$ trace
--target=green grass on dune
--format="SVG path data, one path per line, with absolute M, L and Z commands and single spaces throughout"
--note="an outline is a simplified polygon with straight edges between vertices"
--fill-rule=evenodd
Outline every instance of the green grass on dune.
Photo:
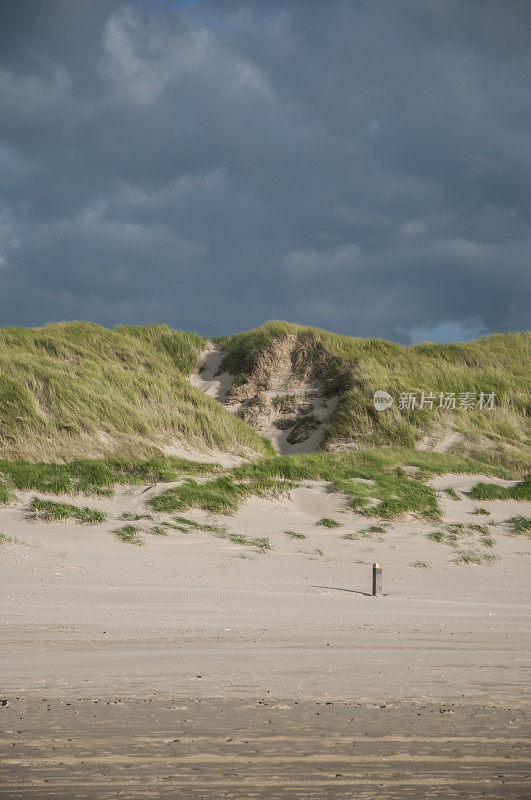
M 218 525 L 214 524 L 210 524 L 200 523 L 196 521 L 191 520 L 181 516 L 174 517 L 176 522 L 185 527 L 191 529 L 214 533 L 218 532 L 223 529 Z
M 231 514 L 235 513 L 239 505 L 247 498 L 251 496 L 277 496 L 293 487 L 292 482 L 283 480 L 268 479 L 260 477 L 250 481 L 235 481 L 232 475 L 226 475 L 204 483 L 199 483 L 191 479 L 187 479 L 180 485 L 151 498 L 150 503 L 151 507 L 157 511 L 169 513 L 185 510 L 189 508 L 198 508 L 212 513 Z
M 450 454 L 396 447 L 383 447 L 361 450 L 349 450 L 339 453 L 320 451 L 308 454 L 263 458 L 251 463 L 245 463 L 231 472 L 237 478 L 248 479 L 260 476 L 266 478 L 276 477 L 291 480 L 316 480 L 335 481 L 354 477 L 370 479 L 376 474 L 407 476 L 409 467 L 414 477 L 420 480 L 449 473 L 464 474 L 482 474 L 511 479 L 512 473 L 501 465 L 495 465 L 478 460 Z
M 199 368 L 201 362 L 200 353 L 207 341 L 197 333 L 186 331 L 176 330 L 167 325 L 161 324 L 151 324 L 146 326 L 134 325 L 121 325 L 114 328 L 116 333 L 136 338 L 149 347 L 156 353 L 168 356 L 176 368 L 184 374 L 188 375 Z
M 165 521 L 158 525 L 152 526 L 145 530 L 131 524 L 126 525 L 113 531 L 116 538 L 125 543 L 142 546 L 146 544 L 140 534 L 145 533 L 155 536 L 167 536 L 170 530 L 177 530 L 183 533 L 190 533 L 195 530 L 212 534 L 216 537 L 227 540 L 234 544 L 252 548 L 259 553 L 264 553 L 272 548 L 268 537 L 249 537 L 245 535 L 229 531 L 223 526 L 211 524 L 204 524 L 182 517 L 174 517 L 181 524 L 176 525 Z
M 8 489 L 4 482 L 0 479 L 0 505 L 7 504 L 11 498 L 11 494 Z
M 35 497 L 31 502 L 28 508 L 29 516 L 48 522 L 55 521 L 65 521 L 68 519 L 74 519 L 81 523 L 94 524 L 100 524 L 106 521 L 106 514 L 100 511 L 87 507 L 79 507 L 69 504 L 40 499 Z
M 433 489 L 416 480 L 406 478 L 383 475 L 375 475 L 371 484 L 351 479 L 335 482 L 334 489 L 345 494 L 351 507 L 368 516 L 376 516 L 388 519 L 395 518 L 407 513 L 416 513 L 423 517 L 436 519 L 439 515 L 436 493 Z
M 93 323 L 72 322 L 47 325 L 41 328 L 0 328 L 0 454 L 9 459 L 52 460 L 71 460 L 79 457 L 127 454 L 142 457 L 155 455 L 178 441 L 200 448 L 246 453 L 250 451 L 265 454 L 272 451 L 271 443 L 222 406 L 191 385 L 186 376 L 199 362 L 203 339 L 196 334 L 172 330 L 164 326 L 122 326 L 112 331 Z
M 501 500 L 512 499 L 526 501 L 531 500 L 531 475 L 512 486 L 505 487 L 494 484 L 480 483 L 476 484 L 468 493 L 470 497 L 479 500 Z
M 222 367 L 236 375 L 250 376 L 262 357 L 275 343 L 289 335 L 296 338 L 297 344 L 292 359 L 295 370 L 320 380 L 326 388 L 339 394 L 339 402 L 326 428 L 321 444 L 323 448 L 338 441 L 355 442 L 363 447 L 389 445 L 411 447 L 428 431 L 449 428 L 464 435 L 459 447 L 465 456 L 489 449 L 492 463 L 503 461 L 508 467 L 525 471 L 530 457 L 521 451 L 522 445 L 530 440 L 531 378 L 528 366 L 531 355 L 531 335 L 527 332 L 495 334 L 465 343 L 438 344 L 424 343 L 407 347 L 385 340 L 343 336 L 319 329 L 273 320 L 256 329 L 235 335 L 225 342 L 225 356 Z M 437 408 L 439 393 L 455 392 L 457 397 L 464 391 L 496 393 L 496 407 L 493 411 L 465 410 L 446 411 Z M 399 410 L 396 401 L 400 392 L 432 392 L 437 399 L 434 409 Z M 375 390 L 385 390 L 395 398 L 395 404 L 385 412 L 374 411 L 373 398 Z
M 238 417 L 191 385 L 186 376 L 198 368 L 205 340 L 197 334 L 160 325 L 118 326 L 113 331 L 92 323 L 70 322 L 35 328 L 0 328 L 0 481 L 0 504 L 9 502 L 16 490 L 68 494 L 113 494 L 115 485 L 182 482 L 151 499 L 152 508 L 170 513 L 195 508 L 231 515 L 248 496 L 275 496 L 306 480 L 324 481 L 347 497 L 351 507 L 366 515 L 392 519 L 405 514 L 434 519 L 439 515 L 436 493 L 426 482 L 433 474 L 466 473 L 511 478 L 529 473 L 531 335 L 525 332 L 492 335 L 470 342 L 441 345 L 426 343 L 406 347 L 384 340 L 342 336 L 314 328 L 277 321 L 221 340 L 225 354 L 223 364 L 243 385 L 260 365 L 255 377 L 257 386 L 275 371 L 274 357 L 285 358 L 297 378 L 319 381 L 325 394 L 338 394 L 338 403 L 326 427 L 319 452 L 294 456 L 276 456 L 272 443 Z M 496 408 L 490 411 L 399 410 L 396 403 L 386 412 L 376 412 L 372 404 L 375 389 L 387 390 L 397 399 L 399 392 L 495 392 Z M 239 453 L 257 459 L 232 470 L 162 455 L 184 442 L 193 448 Z M 530 499 L 529 477 L 510 489 L 479 483 L 469 494 L 476 499 Z M 452 454 L 415 450 L 421 436 L 438 436 L 441 430 L 462 434 Z M 358 448 L 335 453 L 325 450 L 338 442 Z M 289 394 L 276 401 L 289 407 Z M 288 347 L 275 347 L 288 336 Z
M 214 513 L 233 514 L 241 503 L 251 495 L 268 496 L 281 493 L 306 480 L 326 481 L 332 484 L 332 490 L 346 495 L 351 507 L 368 516 L 380 516 L 390 519 L 408 513 L 431 519 L 437 518 L 439 514 L 436 492 L 424 482 L 436 474 L 455 473 L 488 474 L 509 477 L 506 469 L 463 457 L 426 451 L 418 451 L 396 448 L 380 448 L 366 451 L 349 451 L 336 454 L 324 452 L 293 456 L 278 456 L 244 464 L 231 470 L 228 474 L 200 483 L 191 479 L 152 498 L 150 502 L 155 510 L 169 513 L 195 507 Z M 409 475 L 408 468 L 413 468 L 413 475 Z
M 198 367 L 205 340 L 196 333 L 174 330 L 165 325 L 123 326 L 110 330 L 92 323 L 74 322 L 47 325 L 41 328 L 0 328 L 0 455 L 9 460 L 66 461 L 88 456 L 94 458 L 125 454 L 148 459 L 183 441 L 193 447 L 245 454 L 273 455 L 272 443 L 247 424 L 190 384 L 186 376 Z M 528 444 L 531 381 L 528 368 L 531 338 L 528 333 L 497 334 L 470 342 L 442 345 L 425 343 L 406 347 L 384 340 L 349 337 L 286 322 L 269 322 L 259 328 L 223 340 L 225 355 L 223 366 L 245 383 L 262 358 L 278 341 L 289 335 L 296 344 L 291 357 L 295 374 L 320 381 L 325 392 L 339 394 L 339 401 L 323 433 L 322 450 L 339 441 L 353 443 L 358 447 L 400 446 L 411 449 L 426 433 L 449 430 L 462 434 L 462 440 L 454 445 L 455 451 L 497 465 L 502 464 L 517 475 L 529 470 Z M 384 389 L 397 398 L 400 392 L 495 392 L 497 405 L 493 411 L 400 410 L 396 403 L 386 412 L 376 413 L 372 402 L 375 389 Z
M 155 457 L 144 460 L 137 458 L 81 459 L 65 464 L 45 462 L 31 462 L 26 460 L 12 461 L 0 459 L 0 476 L 7 485 L 19 490 L 32 490 L 57 494 L 96 494 L 111 495 L 116 484 L 126 484 L 141 485 L 147 483 L 176 481 L 184 475 L 208 474 L 218 472 L 221 468 L 215 464 L 189 461 L 185 459 L 174 457 Z
M 0 502 L 8 502 L 13 490 L 33 490 L 45 493 L 59 494 L 112 495 L 116 485 L 183 481 L 153 497 L 149 503 L 155 511 L 171 513 L 197 508 L 214 513 L 233 514 L 244 500 L 252 496 L 272 497 L 279 496 L 305 480 L 328 481 L 332 490 L 344 494 L 353 508 L 366 515 L 394 518 L 406 513 L 413 513 L 425 518 L 435 518 L 439 514 L 436 492 L 425 483 L 427 479 L 437 474 L 454 473 L 484 474 L 507 478 L 512 477 L 506 468 L 463 457 L 426 451 L 382 447 L 370 450 L 353 450 L 335 454 L 321 451 L 304 455 L 267 457 L 224 471 L 219 465 L 196 462 L 174 457 L 159 457 L 145 460 L 134 458 L 83 459 L 64 464 L 0 460 Z M 521 500 L 529 497 L 529 478 L 508 491 L 485 484 L 492 495 L 516 497 Z M 192 477 L 200 475 L 207 479 L 199 482 Z M 319 524 L 335 524 L 330 519 Z
M 510 527 L 512 534 L 520 534 L 529 533 L 531 536 L 531 518 L 524 516 L 515 516 L 510 518 L 506 522 Z

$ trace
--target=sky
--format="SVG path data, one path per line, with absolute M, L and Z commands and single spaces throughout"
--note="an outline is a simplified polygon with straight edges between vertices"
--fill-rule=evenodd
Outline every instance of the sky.
M 465 340 L 488 333 L 527 329 L 531 304 L 531 6 L 528 0 L 137 0 L 2 0 L 0 7 L 0 325 L 39 325 L 52 321 L 85 318 L 105 325 L 163 323 L 209 335 L 231 334 L 273 319 L 284 319 L 357 336 L 385 337 L 400 342 Z

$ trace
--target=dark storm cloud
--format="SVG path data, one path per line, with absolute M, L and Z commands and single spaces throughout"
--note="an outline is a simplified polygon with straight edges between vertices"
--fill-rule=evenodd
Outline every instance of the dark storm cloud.
M 85 0 L 4 0 L 0 8 L 0 323 L 37 324 L 53 319 L 86 318 L 104 323 L 164 321 L 210 334 L 248 328 L 270 318 L 283 318 L 359 335 L 379 335 L 406 341 L 426 337 L 449 338 L 528 327 L 531 187 L 531 5 L 517 0 L 350 0 L 262 2 L 255 0 L 200 0 L 181 2 L 89 2 Z

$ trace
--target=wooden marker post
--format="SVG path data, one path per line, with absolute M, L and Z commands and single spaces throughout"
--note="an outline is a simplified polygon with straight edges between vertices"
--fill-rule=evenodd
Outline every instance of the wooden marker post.
M 373 566 L 372 589 L 372 596 L 382 596 L 382 563 L 374 563 Z

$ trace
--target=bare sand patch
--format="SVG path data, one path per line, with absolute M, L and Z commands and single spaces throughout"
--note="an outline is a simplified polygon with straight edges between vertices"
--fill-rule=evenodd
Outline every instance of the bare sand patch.
M 226 372 L 219 374 L 219 371 L 223 357 L 222 347 L 210 342 L 203 352 L 203 361 L 199 371 L 190 375 L 190 380 L 192 384 L 211 397 L 219 402 L 225 404 L 227 393 L 233 379 L 230 373 Z

